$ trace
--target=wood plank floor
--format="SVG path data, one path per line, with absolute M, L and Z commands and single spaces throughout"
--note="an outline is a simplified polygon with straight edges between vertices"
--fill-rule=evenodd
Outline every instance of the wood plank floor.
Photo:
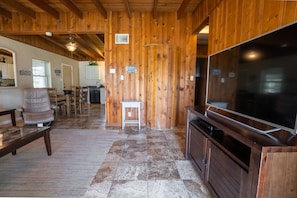
M 117 135 L 117 131 L 92 130 L 88 129 L 86 130 L 78 129 L 74 130 L 68 129 L 53 129 L 51 133 L 52 151 L 52 156 L 47 156 L 44 142 L 42 138 L 18 150 L 16 156 L 8 155 L 0 158 L 0 196 L 27 197 L 70 197 L 68 196 L 80 197 L 84 194 L 105 158 L 105 157 Z

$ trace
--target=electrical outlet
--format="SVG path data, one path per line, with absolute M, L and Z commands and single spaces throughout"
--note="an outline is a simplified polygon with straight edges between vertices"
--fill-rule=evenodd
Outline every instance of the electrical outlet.
M 130 112 L 128 112 L 128 117 L 131 117 L 132 115 L 132 113 Z

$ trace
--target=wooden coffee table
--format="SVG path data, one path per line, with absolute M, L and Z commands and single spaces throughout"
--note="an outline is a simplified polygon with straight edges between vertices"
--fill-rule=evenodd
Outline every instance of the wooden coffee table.
M 9 115 L 11 115 L 11 119 L 13 126 L 16 126 L 15 113 L 15 109 L 4 109 L 0 108 L 0 116 L 5 115 L 11 114 Z
M 28 144 L 42 137 L 44 137 L 45 144 L 47 151 L 47 153 L 50 157 L 51 153 L 50 132 L 50 127 L 20 127 L 22 128 L 16 127 L 9 127 L 11 128 L 4 129 L 0 129 L 0 157 L 1 157 L 9 153 L 16 154 L 16 150 L 27 144 Z

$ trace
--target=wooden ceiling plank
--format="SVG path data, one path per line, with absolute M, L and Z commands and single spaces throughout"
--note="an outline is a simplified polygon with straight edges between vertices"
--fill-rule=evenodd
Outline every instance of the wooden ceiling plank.
M 62 48 L 66 49 L 65 45 L 63 44 L 62 40 L 58 39 L 55 37 L 56 38 L 45 36 L 41 36 L 42 38 L 47 40 L 56 45 Z
M 62 3 L 71 11 L 81 19 L 83 19 L 83 14 L 81 10 L 70 0 L 60 0 L 61 4 Z
M 16 1 L 6 0 L 2 0 L 2 2 L 16 10 L 26 15 L 35 19 L 36 19 L 36 13 L 32 10 L 29 8 L 24 6 L 20 3 L 19 3 Z
M 94 3 L 96 7 L 105 19 L 107 19 L 107 12 L 105 8 L 103 6 L 99 0 L 93 0 Z
M 98 47 L 102 54 L 103 59 L 104 57 L 104 49 L 105 51 L 104 44 L 104 40 L 105 39 L 100 37 L 103 35 L 98 34 L 100 35 L 94 34 L 88 34 L 88 37 L 96 43 L 97 43 Z M 104 37 L 104 35 L 102 36 Z
M 63 45 L 63 40 L 61 39 L 56 39 L 51 37 L 45 36 L 39 36 L 42 38 L 59 47 L 65 50 L 67 50 L 64 44 Z M 78 51 L 73 51 L 75 52 L 70 52 L 73 54 L 78 57 L 82 58 L 85 56 L 83 55 L 82 54 L 77 52 Z
M 59 13 L 58 11 L 50 6 L 43 0 L 29 0 L 29 1 L 37 6 L 57 19 L 59 19 L 60 18 Z
M 79 46 L 79 50 L 83 51 L 85 53 L 89 56 L 93 58 L 93 60 L 96 60 L 101 59 L 101 56 L 96 53 L 94 53 L 89 49 L 90 47 L 89 43 L 87 43 L 82 39 L 76 39 L 75 41 L 77 42 Z
M 86 41 L 86 43 L 90 44 L 90 47 L 103 58 L 104 58 L 104 54 L 103 53 L 100 49 L 100 43 L 98 41 L 100 40 L 94 40 L 93 37 L 98 37 L 95 35 L 84 35 L 80 37 L 82 38 L 82 39 Z M 103 45 L 104 47 L 104 44 Z
M 1 15 L 7 18 L 12 19 L 12 13 L 3 8 L 0 7 L 0 15 Z
M 158 4 L 158 0 L 154 0 L 153 7 L 153 12 L 152 10 L 153 14 L 153 18 L 156 19 L 157 17 L 157 10 Z
M 189 4 L 191 0 L 183 0 L 183 1 L 180 6 L 177 12 L 177 18 L 179 19 L 183 16 L 185 11 Z
M 128 0 L 124 0 L 125 5 L 128 15 L 129 18 L 131 18 L 131 10 Z

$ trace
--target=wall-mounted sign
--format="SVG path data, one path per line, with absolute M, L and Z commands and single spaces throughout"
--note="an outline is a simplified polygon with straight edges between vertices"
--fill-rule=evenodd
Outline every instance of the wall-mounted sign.
M 61 72 L 61 70 L 59 69 L 55 69 L 54 71 L 56 75 L 56 76 L 60 76 Z
M 129 44 L 129 34 L 115 34 L 115 44 Z
M 135 66 L 126 66 L 126 73 L 129 74 L 133 74 L 137 73 L 137 67 Z
M 31 76 L 32 75 L 32 71 L 30 70 L 19 70 L 19 74 L 23 76 Z

